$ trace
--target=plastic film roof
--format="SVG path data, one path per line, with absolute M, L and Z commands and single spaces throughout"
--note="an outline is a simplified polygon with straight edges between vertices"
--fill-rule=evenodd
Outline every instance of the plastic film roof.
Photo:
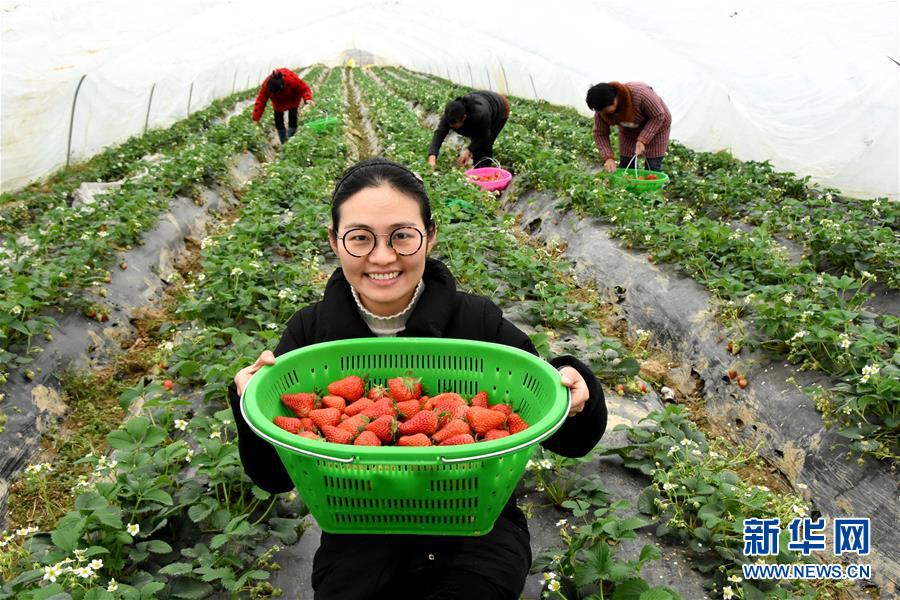
M 10 192 L 65 165 L 68 152 L 74 163 L 152 127 L 165 127 L 232 91 L 255 87 L 273 67 L 340 63 L 343 52 L 353 47 L 373 53 L 378 64 L 396 64 L 450 78 L 460 83 L 570 105 L 589 115 L 583 99 L 590 84 L 608 80 L 648 82 L 664 98 L 673 115 L 673 137 L 696 150 L 728 149 L 741 159 L 765 160 L 853 196 L 887 196 L 896 200 L 900 196 L 898 94 L 900 87 L 897 1 L 880 0 L 829 1 L 713 0 L 648 1 L 486 2 L 471 6 L 448 2 L 371 2 L 340 0 L 325 3 L 191 0 L 142 2 L 80 1 L 20 2 L 2 1 L 2 101 L 2 189 Z M 73 98 L 83 76 L 73 114 Z

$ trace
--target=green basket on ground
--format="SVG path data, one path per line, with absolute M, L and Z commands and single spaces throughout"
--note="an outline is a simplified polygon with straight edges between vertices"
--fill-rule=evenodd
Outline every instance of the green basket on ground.
M 325 117 L 305 122 L 303 126 L 316 132 L 324 132 L 336 126 L 340 122 L 340 118 L 333 117 Z
M 437 338 L 362 338 L 311 345 L 279 356 L 275 365 L 264 367 L 251 379 L 241 399 L 241 412 L 253 431 L 274 446 L 308 508 L 324 532 L 341 533 L 455 535 L 477 536 L 488 533 L 514 490 L 537 444 L 553 434 L 566 418 L 570 405 L 568 389 L 561 385 L 559 372 L 546 362 L 522 350 L 493 343 Z M 280 394 L 324 389 L 328 383 L 351 374 L 369 377 L 369 385 L 380 384 L 411 369 L 421 379 L 426 391 L 452 391 L 469 398 L 483 388 L 494 402 L 510 403 L 529 425 L 525 431 L 497 440 L 461 446 L 409 447 L 369 447 L 335 444 L 303 438 L 273 425 L 275 415 L 293 416 L 280 400 Z
M 669 181 L 668 175 L 663 172 L 654 171 L 642 169 L 623 169 L 619 168 L 612 175 L 613 181 L 620 185 L 626 189 L 639 193 L 654 192 L 662 189 Z M 639 179 L 642 177 L 646 177 L 651 175 L 656 176 L 658 179 Z

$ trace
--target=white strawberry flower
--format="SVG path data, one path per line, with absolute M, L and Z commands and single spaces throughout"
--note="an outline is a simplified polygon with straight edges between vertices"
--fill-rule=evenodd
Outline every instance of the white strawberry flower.
M 44 571 L 43 580 L 48 580 L 52 582 L 50 583 L 55 583 L 58 577 L 62 576 L 63 570 L 59 563 L 55 565 L 47 566 L 44 567 Z
M 140 531 L 140 527 L 139 524 L 131 523 L 129 523 L 126 528 L 127 533 L 132 536 L 136 536 Z

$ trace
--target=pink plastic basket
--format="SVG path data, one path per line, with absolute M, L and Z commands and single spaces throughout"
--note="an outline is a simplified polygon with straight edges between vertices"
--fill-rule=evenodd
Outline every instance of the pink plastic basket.
M 471 169 L 464 172 L 469 181 L 488 191 L 504 190 L 510 183 L 512 176 L 510 172 L 501 168 L 487 167 Z

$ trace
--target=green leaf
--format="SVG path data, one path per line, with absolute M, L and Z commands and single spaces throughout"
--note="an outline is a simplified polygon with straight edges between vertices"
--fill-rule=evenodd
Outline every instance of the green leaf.
M 634 578 L 623 582 L 618 585 L 612 595 L 610 600 L 639 600 L 642 593 L 650 588 L 647 582 L 641 578 Z
M 251 491 L 254 497 L 262 501 L 268 500 L 272 494 L 255 485 L 251 487 Z
M 587 551 L 587 560 L 582 564 L 582 568 L 576 571 L 575 578 L 576 585 L 581 586 L 589 585 L 608 578 L 611 552 L 609 546 L 601 540 Z
M 55 583 L 44 588 L 37 590 L 31 600 L 71 600 L 71 596 L 67 593 L 65 591 L 61 584 Z
M 95 587 L 90 590 L 84 595 L 83 600 L 113 600 L 114 596 L 104 588 Z
M 639 556 L 639 562 L 644 563 L 652 560 L 656 560 L 660 559 L 660 553 L 657 547 L 650 544 L 646 544 L 642 549 Z
M 175 581 L 171 590 L 173 597 L 191 600 L 206 598 L 212 594 L 214 590 L 213 586 L 207 583 L 193 579 L 182 577 Z
M 141 598 L 144 599 L 153 599 L 155 596 L 155 594 L 165 588 L 165 584 L 161 582 L 152 581 L 140 588 Z
M 253 570 L 246 573 L 245 572 L 245 576 L 252 579 L 261 580 L 266 580 L 270 577 L 270 573 L 266 571 L 260 570 Z
M 82 494 L 81 494 L 76 498 L 75 505 L 76 509 L 86 511 L 95 511 L 106 507 L 109 503 L 105 498 L 95 492 L 87 492 Z
M 108 527 L 116 529 L 123 529 L 123 524 L 121 520 L 121 514 L 119 509 L 114 507 L 106 507 L 96 511 L 92 514 L 100 523 Z
M 199 573 L 203 573 L 202 577 L 203 581 L 212 582 L 210 581 L 220 580 L 225 581 L 234 579 L 234 572 L 229 568 L 204 568 L 195 570 Z
M 181 562 L 175 562 L 167 565 L 160 569 L 157 573 L 169 575 L 183 575 L 192 572 L 193 568 L 192 564 Z
M 210 515 L 215 508 L 215 506 L 210 504 L 203 503 L 201 504 L 193 504 L 188 510 L 188 515 L 191 520 L 196 523 L 201 521 Z
M 144 499 L 151 500 L 167 506 L 170 506 L 174 504 L 172 497 L 168 493 L 161 489 L 154 489 L 144 494 Z
M 144 543 L 146 549 L 150 552 L 157 554 L 165 554 L 169 553 L 173 551 L 172 547 L 167 543 L 161 540 L 151 540 Z
M 83 532 L 86 520 L 75 513 L 69 513 L 58 522 L 57 527 L 51 534 L 51 539 L 56 546 L 70 553 L 75 550 Z

